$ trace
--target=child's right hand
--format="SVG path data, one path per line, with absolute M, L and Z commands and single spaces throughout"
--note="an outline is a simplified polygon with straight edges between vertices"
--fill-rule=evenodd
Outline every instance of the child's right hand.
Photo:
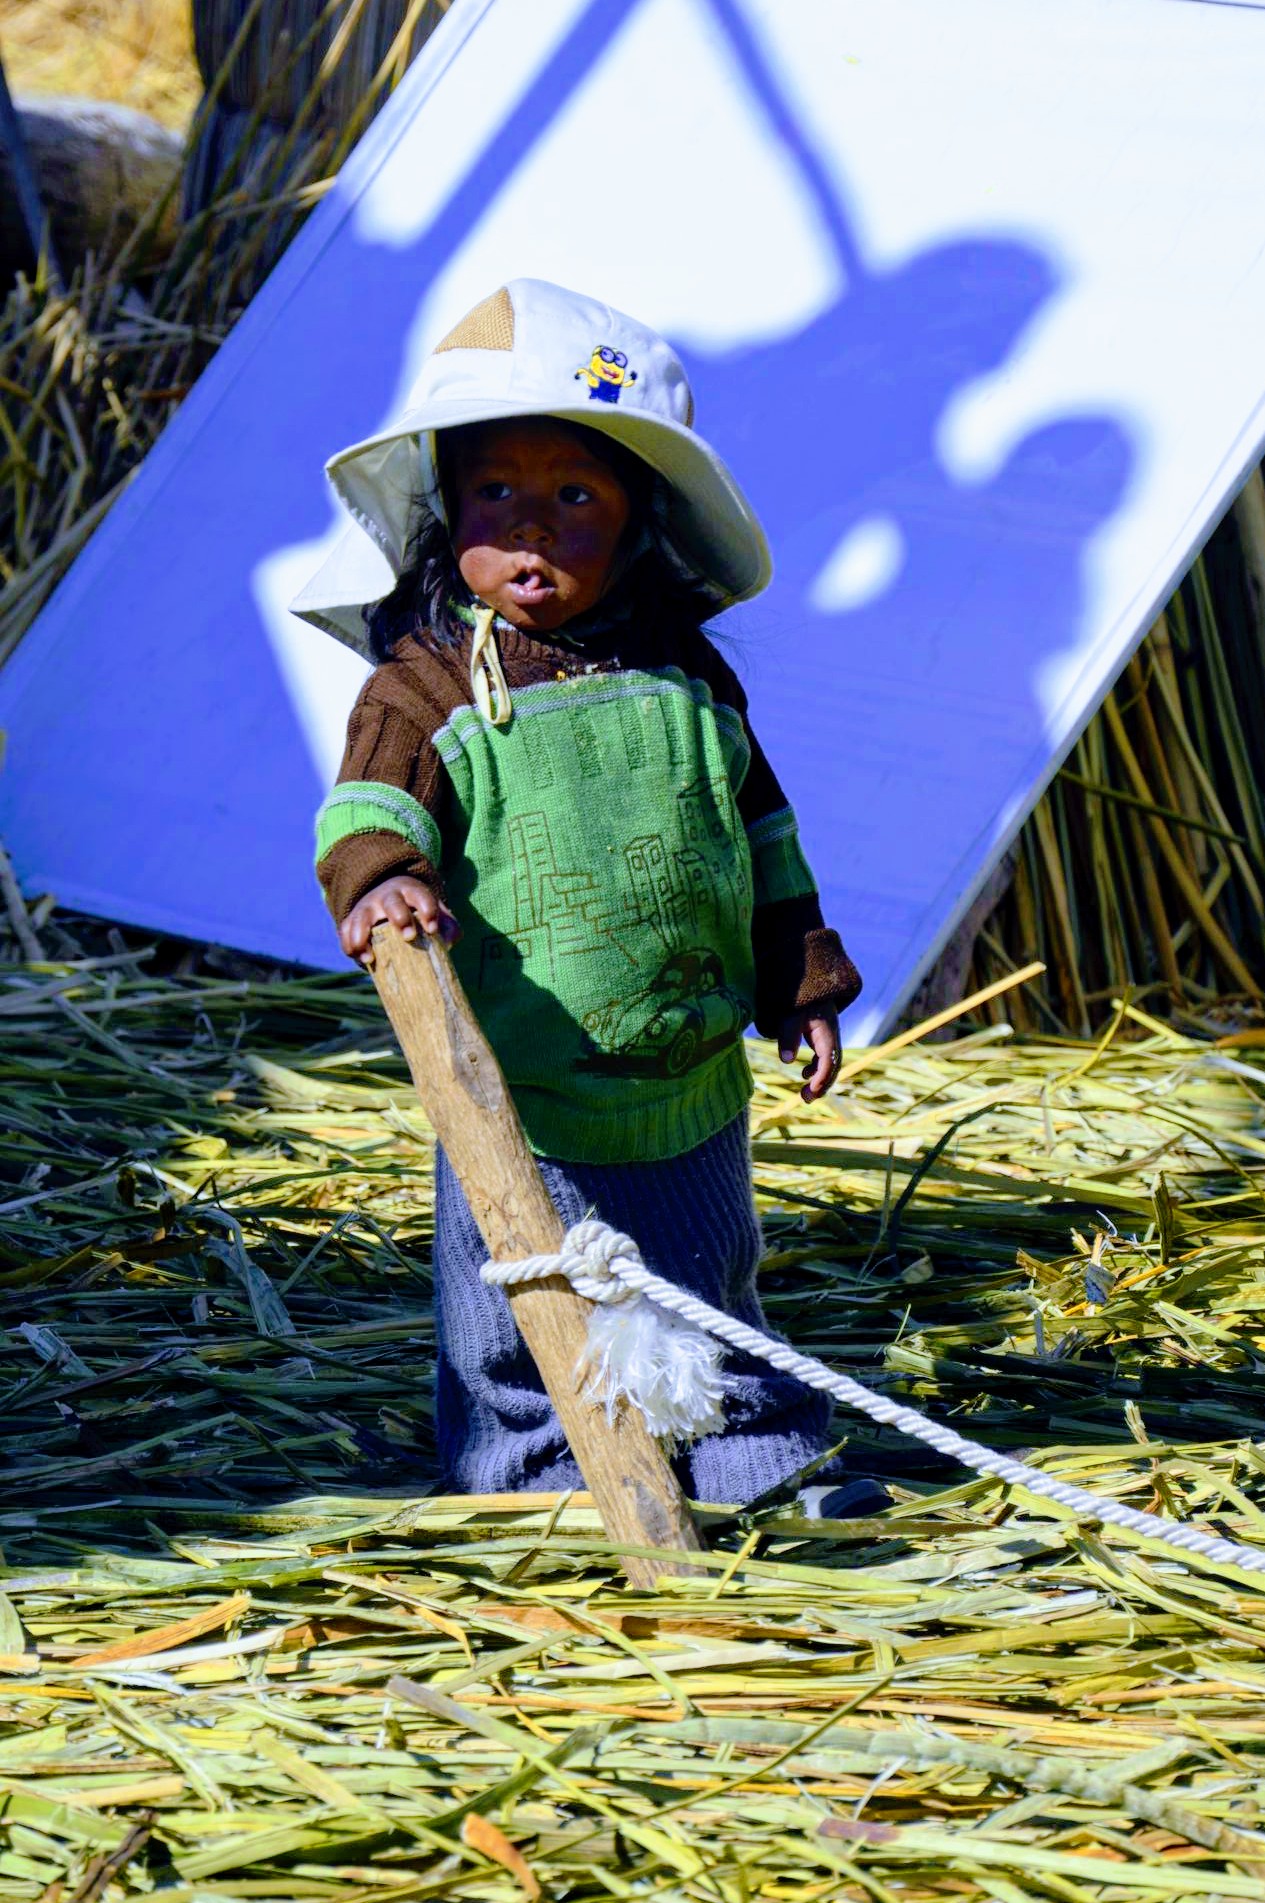
M 346 955 L 369 966 L 373 963 L 371 935 L 375 925 L 386 922 L 394 923 L 406 939 L 416 939 L 418 925 L 429 935 L 438 935 L 446 945 L 453 945 L 462 935 L 461 927 L 453 914 L 428 885 L 411 877 L 393 877 L 378 884 L 361 898 L 338 928 L 340 943 Z

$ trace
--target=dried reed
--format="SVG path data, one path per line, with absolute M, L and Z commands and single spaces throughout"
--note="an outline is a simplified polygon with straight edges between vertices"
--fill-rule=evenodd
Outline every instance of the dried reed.
M 455 1499 L 431 1495 L 430 1140 L 368 985 L 358 978 L 212 974 L 167 949 L 96 940 L 92 957 L 37 914 L 45 957 L 0 969 L 0 1326 L 8 1486 L 0 1512 L 0 1898 L 338 1898 L 972 1899 L 1257 1897 L 1265 1862 L 1257 1820 L 1265 1736 L 1259 1583 L 1076 1525 L 842 1419 L 854 1461 L 887 1474 L 897 1505 L 872 1523 L 815 1524 L 784 1505 L 738 1519 L 714 1512 L 711 1576 L 631 1593 L 584 1499 Z M 873 1058 L 862 1052 L 845 1096 L 808 1110 L 769 1051 L 756 1050 L 755 1158 L 770 1252 L 762 1280 L 769 1317 L 801 1346 L 1092 1487 L 1265 1541 L 1258 1433 L 1265 1077 L 1245 1050 L 1186 1035 L 1122 1002 L 1098 1043 L 1016 1043 L 1001 1027 Z
M 0 1373 L 8 1483 L 0 1514 L 0 1899 L 108 1903 L 149 1891 L 174 1903 L 220 1898 L 559 1898 L 1120 1900 L 1260 1896 L 1265 1840 L 1257 1828 L 1264 1731 L 1259 1587 L 1113 1534 L 1103 1538 L 843 1420 L 852 1458 L 889 1476 L 897 1505 L 878 1522 L 823 1526 L 778 1505 L 741 1519 L 714 1513 L 712 1576 L 631 1594 L 584 1500 L 457 1500 L 432 1496 L 429 1137 L 363 980 L 212 971 L 194 955 L 96 937 L 38 914 L 24 925 L 31 962 L 0 970 Z M 1041 953 L 1056 975 L 1046 999 L 997 1006 L 1047 1029 L 1108 1017 L 1099 1043 L 1013 1042 L 1005 1026 L 859 1061 L 844 1096 L 807 1111 L 768 1053 L 759 1055 L 755 1131 L 769 1318 L 804 1348 L 1104 1491 L 1265 1542 L 1258 1446 L 1265 1075 L 1251 1054 L 1152 1016 L 1118 989 L 1159 975 L 1161 1008 L 1261 986 L 1258 652 L 1227 617 L 1215 543 L 1025 837 L 1018 882 L 978 953 L 981 982 Z M 5 438 L 0 655 L 9 651 L 240 310 L 267 251 L 319 196 L 338 150 L 226 192 L 157 280 L 89 272 L 62 297 L 23 285 L 0 322 L 0 426 Z M 246 236 L 226 268 L 209 264 L 227 218 Z
M 1265 624 L 1261 609 L 1261 525 L 1265 520 L 1265 486 L 1256 471 L 1235 509 L 1214 534 L 1021 835 L 1014 886 L 981 931 L 969 983 L 982 985 L 1037 956 L 1051 974 L 1043 989 L 1015 1008 L 1019 1027 L 1083 1034 L 1110 1013 L 1112 997 L 1128 984 L 1161 1012 L 1205 1014 L 1214 1001 L 1241 1020 L 1259 1017 L 1265 983 Z
M 0 42 L 10 83 L 17 94 L 52 94 L 107 100 L 142 111 L 177 131 L 186 127 L 203 88 L 193 54 L 190 0 L 4 0 L 0 8 Z

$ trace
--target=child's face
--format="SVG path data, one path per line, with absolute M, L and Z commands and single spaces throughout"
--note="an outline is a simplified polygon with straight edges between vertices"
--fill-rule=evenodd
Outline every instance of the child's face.
M 596 605 L 608 587 L 630 511 L 629 495 L 611 468 L 587 448 L 580 434 L 555 419 L 535 417 L 466 427 L 454 436 L 449 463 L 451 537 L 461 575 L 471 590 L 510 624 L 527 632 L 550 632 Z

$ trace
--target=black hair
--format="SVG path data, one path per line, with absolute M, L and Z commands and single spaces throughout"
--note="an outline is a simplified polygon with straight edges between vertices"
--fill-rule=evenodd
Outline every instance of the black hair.
M 473 598 L 462 577 L 445 525 L 417 500 L 413 508 L 418 525 L 411 538 L 400 574 L 392 590 L 380 601 L 361 610 L 374 659 L 388 661 L 400 641 L 411 634 L 435 646 L 454 646 L 466 630 L 455 609 L 470 605 Z
M 410 635 L 433 647 L 458 646 L 468 630 L 460 610 L 470 608 L 475 599 L 462 577 L 447 529 L 419 497 L 413 502 L 415 526 L 396 585 L 383 599 L 362 609 L 370 647 L 379 663 L 390 658 L 399 642 Z M 690 581 L 675 569 L 654 540 L 632 560 L 601 602 L 604 619 L 628 618 L 634 625 L 654 625 L 670 641 L 675 634 L 698 630 L 716 603 L 703 583 Z M 582 437 L 587 447 L 613 470 L 630 498 L 630 516 L 626 534 L 634 538 L 651 521 L 657 476 L 643 460 L 603 433 L 578 424 L 567 424 Z M 452 441 L 459 429 L 437 433 L 440 489 L 446 500 L 450 492 Z

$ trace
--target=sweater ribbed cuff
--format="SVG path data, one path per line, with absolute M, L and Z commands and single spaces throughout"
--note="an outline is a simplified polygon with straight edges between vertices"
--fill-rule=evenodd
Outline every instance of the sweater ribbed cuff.
M 349 835 L 330 848 L 316 867 L 329 910 L 337 923 L 341 923 L 363 896 L 384 880 L 395 877 L 410 877 L 428 885 L 440 899 L 444 898 L 443 880 L 437 868 L 429 858 L 414 849 L 396 832 L 376 831 Z
M 762 1036 L 775 1036 L 784 1018 L 824 1007 L 842 1011 L 861 992 L 861 980 L 836 931 L 823 925 L 817 895 L 807 895 L 757 907 L 753 915 L 752 936 L 756 976 L 755 1027 Z

